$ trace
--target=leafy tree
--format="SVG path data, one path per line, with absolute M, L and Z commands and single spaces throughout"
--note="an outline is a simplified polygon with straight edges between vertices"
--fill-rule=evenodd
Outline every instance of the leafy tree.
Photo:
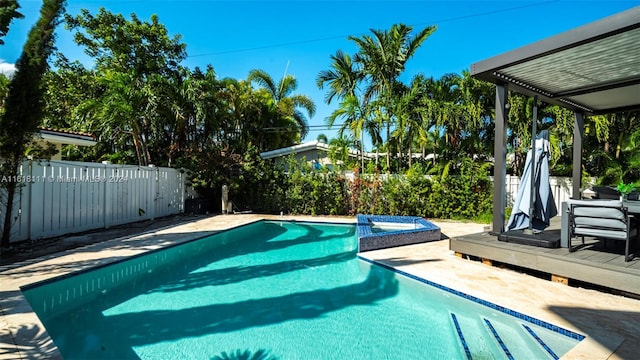
M 26 149 L 42 118 L 43 108 L 43 90 L 41 84 L 42 78 L 48 67 L 47 61 L 54 49 L 54 32 L 61 14 L 64 10 L 64 0 L 44 0 L 38 21 L 30 31 L 22 52 L 16 63 L 16 72 L 8 87 L 8 92 L 4 108 L 4 112 L 0 118 L 0 156 L 2 173 L 14 179 L 17 174 Z M 5 247 L 9 246 L 14 194 L 18 184 L 14 181 L 5 182 L 7 193 L 7 199 L 1 246 Z
M 65 15 L 66 28 L 75 32 L 74 39 L 77 44 L 85 47 L 85 53 L 95 59 L 96 80 L 104 90 L 100 96 L 84 104 L 91 116 L 98 116 L 107 126 L 108 130 L 120 137 L 129 137 L 135 146 L 137 160 L 140 165 L 153 163 L 150 139 L 162 129 L 154 128 L 159 115 L 152 103 L 155 97 L 165 97 L 167 93 L 155 92 L 160 78 L 173 78 L 178 76 L 180 62 L 186 57 L 185 46 L 179 35 L 171 37 L 156 15 L 152 15 L 149 22 L 142 22 L 135 14 L 131 14 L 131 20 L 125 19 L 123 15 L 110 13 L 102 7 L 95 16 L 84 8 L 78 16 Z M 168 103 L 172 100 L 165 98 Z
M 4 74 L 0 74 L 0 117 L 1 115 L 4 110 L 5 100 L 8 93 L 8 90 L 10 81 Z
M 603 185 L 616 185 L 621 182 L 629 183 L 636 182 L 640 179 L 640 140 L 640 127 L 639 116 L 640 112 L 636 111 L 625 112 L 588 117 L 585 122 L 585 161 L 584 165 L 587 175 L 598 177 L 597 183 Z
M 21 7 L 16 0 L 0 0 L 0 45 L 4 45 L 4 41 L 2 39 L 7 33 L 9 29 L 9 26 L 13 19 L 25 17 L 17 10 Z

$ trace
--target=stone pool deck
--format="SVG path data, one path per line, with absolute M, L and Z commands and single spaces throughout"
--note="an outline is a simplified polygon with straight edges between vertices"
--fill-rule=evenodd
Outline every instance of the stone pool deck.
M 585 335 L 586 339 L 562 358 L 569 359 L 637 359 L 640 347 L 640 301 L 593 290 L 570 287 L 506 269 L 488 266 L 481 263 L 458 258 L 449 249 L 449 238 L 485 231 L 483 224 L 432 221 L 441 228 L 444 240 L 362 253 L 364 257 L 378 261 L 432 281 Z M 0 359 L 52 359 L 61 358 L 36 315 L 21 294 L 20 286 L 123 259 L 133 255 L 211 234 L 217 231 L 264 219 L 282 219 L 277 217 L 252 214 L 192 218 L 187 223 L 182 218 L 162 228 L 142 232 L 133 226 L 127 234 L 106 230 L 98 233 L 105 241 L 18 263 L 0 266 Z M 319 221 L 355 223 L 355 217 L 285 217 L 286 220 Z

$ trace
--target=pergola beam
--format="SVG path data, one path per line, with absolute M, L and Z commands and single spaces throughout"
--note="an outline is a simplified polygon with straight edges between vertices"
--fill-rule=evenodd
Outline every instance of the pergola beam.
M 579 112 L 574 112 L 574 121 L 573 144 L 573 155 L 572 178 L 572 199 L 581 199 L 582 159 L 583 142 L 584 132 L 584 115 Z
M 508 92 L 508 84 L 504 83 L 498 83 L 496 87 L 495 130 L 494 153 L 493 210 L 493 217 L 492 232 L 498 234 L 504 230 L 504 224 L 506 201 L 506 156 L 507 152 L 506 145 L 506 138 L 507 123 L 509 107 L 507 102 Z

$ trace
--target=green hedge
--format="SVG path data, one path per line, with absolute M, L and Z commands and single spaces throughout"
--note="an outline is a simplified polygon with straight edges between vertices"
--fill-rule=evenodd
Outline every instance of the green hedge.
M 284 167 L 261 161 L 250 163 L 237 179 L 234 189 L 233 199 L 256 212 L 315 215 L 352 215 L 359 213 L 397 215 L 408 215 L 435 218 L 481 220 L 490 218 L 492 202 L 492 186 L 485 168 L 468 160 L 459 165 L 458 174 L 433 177 L 426 176 L 418 165 L 402 175 L 356 174 L 349 178 L 340 173 L 323 170 L 315 170 L 303 163 L 289 161 L 286 172 Z

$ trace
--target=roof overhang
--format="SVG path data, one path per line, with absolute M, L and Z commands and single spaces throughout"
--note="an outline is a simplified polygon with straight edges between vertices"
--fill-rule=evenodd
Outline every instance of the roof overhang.
M 312 141 L 287 147 L 264 152 L 260 153 L 261 159 L 269 159 L 279 157 L 287 156 L 311 150 L 328 151 L 330 147 L 326 144 L 318 141 Z
M 266 160 L 267 159 L 289 156 L 289 155 L 301 153 L 306 151 L 315 150 L 324 152 L 328 153 L 330 150 L 330 145 L 323 142 L 317 141 L 311 141 L 304 143 L 295 145 L 288 147 L 273 150 L 260 153 L 261 158 Z M 361 153 L 359 151 L 352 149 L 348 149 L 348 156 L 354 158 L 359 158 Z M 375 159 L 374 154 L 369 153 L 365 152 L 363 156 L 368 159 Z
M 640 109 L 640 6 L 583 26 L 476 63 L 471 65 L 471 76 L 497 84 L 508 84 L 509 89 L 530 96 L 537 95 L 543 101 L 588 114 L 601 114 Z
M 81 146 L 95 146 L 97 143 L 95 139 L 92 135 L 78 133 L 66 132 L 59 131 L 50 129 L 39 129 L 39 132 L 43 140 L 56 144 L 78 145 Z

